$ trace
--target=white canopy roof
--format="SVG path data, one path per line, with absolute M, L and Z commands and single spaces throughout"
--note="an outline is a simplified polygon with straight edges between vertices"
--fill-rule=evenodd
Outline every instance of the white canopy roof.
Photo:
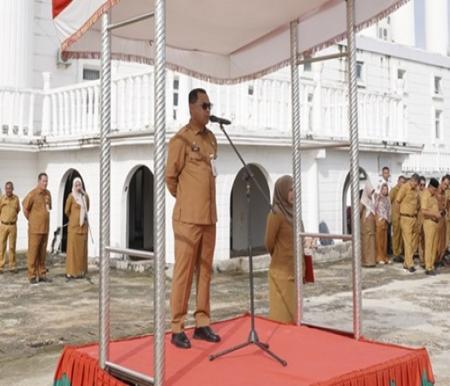
M 292 20 L 299 19 L 298 37 L 299 53 L 308 55 L 344 38 L 346 27 L 346 9 L 344 0 L 166 0 L 167 62 L 169 68 L 220 83 L 239 81 L 259 76 L 286 65 L 290 56 L 289 24 Z M 153 11 L 153 0 L 53 0 L 54 19 L 62 42 L 63 57 L 81 58 L 98 57 L 100 49 L 100 15 L 111 7 L 113 23 Z M 116 59 L 131 60 L 153 63 L 153 19 L 148 19 L 113 31 L 112 56 Z M 408 0 L 355 0 L 355 19 L 358 30 L 365 27 L 393 11 Z

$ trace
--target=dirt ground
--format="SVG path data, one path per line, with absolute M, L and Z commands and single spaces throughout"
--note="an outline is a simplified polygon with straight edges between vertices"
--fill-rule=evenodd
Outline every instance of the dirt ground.
M 6 273 L 0 276 L 0 386 L 46 386 L 51 385 L 58 358 L 64 345 L 94 342 L 98 336 L 98 272 L 95 266 L 90 267 L 90 280 L 85 279 L 67 282 L 64 276 L 63 259 L 56 259 L 48 274 L 53 281 L 32 286 L 27 283 L 25 270 L 21 269 L 18 274 Z M 450 268 L 442 269 L 436 277 L 427 277 L 420 268 L 413 275 L 405 271 L 398 264 L 363 270 L 363 335 L 368 338 L 411 346 L 425 346 L 429 351 L 438 385 L 446 386 L 450 385 L 450 273 Z M 306 322 L 342 329 L 352 330 L 351 261 L 342 261 L 337 263 L 326 263 L 315 266 L 316 284 L 304 286 L 304 318 Z M 153 323 L 152 296 L 152 273 L 136 273 L 125 271 L 111 270 L 111 300 L 112 338 L 138 335 L 151 332 Z M 214 275 L 212 286 L 212 299 L 213 319 L 218 320 L 241 314 L 249 309 L 247 274 L 241 273 L 219 273 Z M 257 272 L 255 276 L 256 300 L 256 312 L 263 315 L 268 313 L 267 292 L 267 272 Z M 170 289 L 169 279 L 166 288 Z M 23 256 L 20 264 L 24 266 Z

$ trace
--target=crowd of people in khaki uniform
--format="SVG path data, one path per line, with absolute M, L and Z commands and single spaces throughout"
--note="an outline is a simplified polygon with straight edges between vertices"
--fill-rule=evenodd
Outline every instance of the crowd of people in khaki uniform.
M 362 264 L 366 267 L 373 267 L 379 264 L 389 264 L 388 251 L 392 251 L 393 261 L 403 263 L 403 268 L 412 273 L 416 271 L 414 257 L 418 258 L 421 266 L 427 275 L 435 275 L 438 267 L 448 264 L 447 255 L 450 238 L 450 175 L 443 176 L 440 181 L 434 178 L 430 178 L 427 186 L 425 177 L 414 174 L 409 178 L 403 176 L 399 177 L 396 185 L 391 187 L 389 168 L 385 167 L 383 171 L 383 177 L 376 190 L 368 181 L 361 193 L 361 220 Z
M 52 281 L 47 277 L 48 270 L 46 264 L 47 250 L 50 222 L 50 212 L 52 208 L 52 199 L 51 194 L 47 188 L 48 182 L 48 177 L 46 173 L 39 173 L 37 186 L 27 194 L 22 203 L 23 212 L 28 222 L 27 274 L 30 284 L 35 284 Z M 89 200 L 82 188 L 81 179 L 74 179 L 72 192 L 67 199 L 65 207 L 65 212 L 69 220 L 64 226 L 68 226 L 68 238 L 66 268 L 66 277 L 70 279 L 84 276 L 87 272 L 87 230 L 88 226 L 87 215 L 89 208 Z M 5 193 L 0 199 L 0 274 L 6 270 L 6 249 L 9 242 L 8 265 L 8 272 L 18 273 L 16 257 L 17 221 L 21 207 L 19 199 L 14 193 L 13 182 L 9 181 L 5 185 Z

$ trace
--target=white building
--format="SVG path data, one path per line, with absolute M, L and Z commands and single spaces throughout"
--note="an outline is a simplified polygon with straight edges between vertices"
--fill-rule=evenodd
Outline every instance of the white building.
M 29 7 L 30 0 L 1 0 L 0 5 L 0 48 L 3 55 L 0 66 L 0 184 L 12 180 L 21 199 L 33 187 L 40 171 L 47 171 L 54 204 L 51 219 L 51 231 L 64 224 L 63 205 L 72 179 L 79 173 L 93 202 L 90 217 L 94 243 L 90 243 L 90 256 L 98 255 L 99 201 L 99 105 L 98 62 L 78 60 L 63 63 L 57 56 L 58 45 L 51 19 L 50 0 L 34 0 L 34 7 Z M 411 1 L 389 17 L 362 32 L 358 38 L 359 124 L 361 177 L 377 182 L 382 166 L 390 166 L 394 179 L 401 173 L 417 172 L 431 176 L 450 172 L 450 147 L 448 143 L 450 123 L 450 68 L 447 0 L 428 0 L 423 3 L 425 13 L 418 13 L 419 1 Z M 115 62 L 113 76 L 111 242 L 113 246 L 152 249 L 152 197 L 153 143 L 152 68 L 143 65 Z M 207 90 L 214 105 L 214 114 L 230 118 L 233 122 L 229 129 L 233 139 L 266 191 L 271 194 L 275 180 L 281 175 L 291 173 L 290 84 L 288 70 L 284 69 L 261 79 L 233 86 L 217 86 L 169 72 L 167 88 L 167 120 L 169 137 L 188 120 L 187 94 L 191 88 L 201 86 Z M 348 140 L 346 65 L 344 58 L 302 66 L 301 72 L 301 115 L 304 144 L 321 144 Z M 348 178 L 349 160 L 348 149 L 305 150 L 302 155 L 304 220 L 307 230 L 317 231 L 320 223 L 333 233 L 345 232 L 349 182 Z M 240 164 L 222 134 L 212 126 L 218 136 L 219 144 L 217 190 L 218 222 L 216 258 L 226 259 L 246 252 L 246 204 Z M 267 206 L 253 187 L 253 213 L 254 245 L 262 246 Z M 167 260 L 173 261 L 173 240 L 170 218 L 174 200 L 167 194 Z M 26 249 L 26 220 L 20 215 L 18 237 L 18 249 Z M 345 49 L 345 42 L 323 51 L 330 53 Z M 425 49 L 415 47 L 420 37 L 425 44 Z M 417 20 L 421 23 L 423 36 L 418 35 Z

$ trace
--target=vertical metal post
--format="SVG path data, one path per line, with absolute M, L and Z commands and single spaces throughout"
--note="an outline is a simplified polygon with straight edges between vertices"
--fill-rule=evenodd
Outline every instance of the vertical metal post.
M 302 229 L 301 172 L 300 137 L 300 106 L 299 77 L 297 60 L 298 52 L 298 43 L 297 39 L 298 29 L 298 20 L 290 22 L 290 44 L 291 90 L 292 120 L 293 156 L 293 174 L 295 198 L 294 207 L 294 222 L 293 226 L 294 232 L 294 247 L 295 269 L 295 275 L 297 298 L 297 313 L 296 317 L 298 326 L 302 322 L 303 306 L 303 240 L 299 233 Z
M 100 156 L 100 240 L 99 244 L 100 264 L 100 285 L 99 308 L 99 334 L 100 338 L 99 355 L 100 367 L 104 369 L 109 357 L 110 323 L 109 271 L 110 271 L 109 253 L 105 247 L 110 245 L 110 181 L 111 169 L 110 165 L 111 151 L 111 141 L 109 137 L 111 130 L 111 37 L 108 27 L 110 20 L 110 13 L 108 12 L 102 15 L 101 26 L 101 72 L 100 76 L 101 88 L 100 102 L 101 108 Z
M 361 308 L 362 304 L 361 295 L 361 251 L 360 228 L 359 189 L 359 151 L 357 97 L 356 60 L 356 48 L 354 19 L 355 11 L 355 0 L 347 0 L 347 27 L 348 57 L 347 61 L 348 67 L 349 93 L 349 115 L 350 137 L 350 154 L 351 196 L 352 218 L 352 252 L 353 262 L 352 266 L 353 274 L 353 330 L 355 339 L 361 338 Z
M 165 327 L 165 158 L 166 144 L 165 121 L 166 114 L 165 107 L 166 65 L 166 55 L 165 0 L 155 0 L 155 13 L 154 34 L 155 38 L 154 93 L 154 115 L 155 119 L 154 142 L 154 169 L 155 173 L 154 184 L 154 238 L 155 242 L 154 289 L 154 372 L 155 386 L 160 386 L 164 385 L 165 367 L 165 347 L 164 343 Z

